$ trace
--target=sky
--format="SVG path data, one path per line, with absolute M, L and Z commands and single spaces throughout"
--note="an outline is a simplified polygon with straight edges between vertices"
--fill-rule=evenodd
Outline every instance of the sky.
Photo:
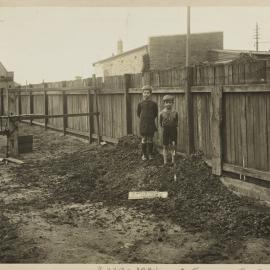
M 14 77 L 15 81 L 22 84 L 29 83 L 36 83 L 66 80 L 72 80 L 76 76 L 91 77 L 94 72 L 92 64 L 96 61 L 109 57 L 116 52 L 117 39 L 123 39 L 124 51 L 148 44 L 148 36 L 179 34 L 186 34 L 186 7 L 181 7 L 0 7 L 0 60 L 8 71 L 14 71 Z M 268 7 L 191 7 L 191 33 L 218 31 L 224 31 L 224 49 L 240 49 L 255 50 L 254 36 L 256 23 L 258 21 L 261 40 L 259 50 L 270 50 L 270 6 Z

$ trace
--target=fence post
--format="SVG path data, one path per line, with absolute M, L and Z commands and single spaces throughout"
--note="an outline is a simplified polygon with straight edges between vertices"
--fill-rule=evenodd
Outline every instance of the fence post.
M 47 116 L 48 114 L 48 97 L 47 92 L 48 91 L 44 90 L 44 115 Z M 45 117 L 44 122 L 44 129 L 47 130 L 48 120 L 49 119 Z
M 67 122 L 67 116 L 66 118 L 67 112 L 67 97 L 65 91 L 63 91 L 62 94 L 62 100 L 63 116 L 64 114 L 63 119 L 63 132 L 64 136 L 66 134 Z
M 125 113 L 125 130 L 124 134 L 127 135 L 132 133 L 132 125 L 131 108 L 131 103 L 129 91 L 131 76 L 130 74 L 124 74 L 124 95 Z
M 97 139 L 99 145 L 101 141 L 100 127 L 99 116 L 100 116 L 98 102 L 98 98 L 97 89 L 94 90 L 94 91 L 96 106 L 96 111 L 98 114 L 96 115 L 97 123 Z
M 6 154 L 8 158 L 8 152 L 9 152 L 11 156 L 15 156 L 15 157 L 19 155 L 18 142 L 18 121 L 14 118 L 9 118 L 8 121 L 8 129 L 10 133 L 8 137 L 7 138 L 8 142 L 7 143 L 8 148 Z M 8 89 L 9 88 L 6 89 L 7 93 L 7 97 L 9 106 L 8 107 L 8 115 L 15 115 L 16 113 L 16 92 Z
M 21 90 L 17 91 L 18 99 L 18 114 L 21 115 L 22 114 L 22 110 L 21 97 L 21 91 L 19 91 Z
M 247 148 L 248 150 L 247 139 L 247 118 L 246 109 L 247 111 L 246 102 L 247 96 L 243 96 L 242 103 L 241 101 L 240 107 L 241 105 L 240 118 L 241 134 L 242 152 L 242 167 L 244 168 L 248 166 L 247 161 L 248 163 L 248 155 Z M 243 176 L 244 180 L 245 180 L 245 175 Z
M 186 73 L 185 92 L 185 98 L 186 118 L 186 126 L 187 146 L 187 154 L 189 155 L 193 153 L 194 151 L 194 136 L 193 117 L 193 107 L 191 91 L 192 81 L 192 67 L 187 67 L 186 69 Z
M 97 131 L 97 141 L 99 145 L 101 141 L 100 126 L 100 115 L 98 103 L 98 98 L 97 87 L 97 83 L 96 76 L 94 73 L 92 76 L 92 84 L 94 88 L 95 107 L 96 111 L 99 114 L 96 114 Z
M 33 97 L 32 92 L 30 89 L 29 96 L 29 102 L 30 110 L 29 108 L 30 114 L 33 114 L 33 108 L 34 110 L 33 105 Z M 32 120 L 33 122 L 32 118 L 30 121 L 30 125 L 32 125 Z
M 222 131 L 221 133 L 222 125 L 222 98 L 223 86 L 219 85 L 212 88 L 211 95 L 211 124 L 212 146 L 212 174 L 220 176 L 222 173 Z
M 0 107 L 1 105 L 0 110 L 0 115 L 4 115 L 4 91 L 3 87 L 0 91 L 0 96 L 1 102 Z
M 89 88 L 88 93 L 88 110 L 89 114 L 88 119 L 89 133 L 89 143 L 92 143 L 92 139 L 93 127 L 93 116 L 95 115 L 90 115 L 93 111 L 93 97 L 91 95 L 91 91 Z

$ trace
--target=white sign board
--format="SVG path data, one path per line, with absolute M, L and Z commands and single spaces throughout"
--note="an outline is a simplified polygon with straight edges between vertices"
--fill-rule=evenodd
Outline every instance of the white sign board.
M 141 191 L 137 192 L 129 192 L 128 200 L 129 199 L 144 199 L 161 198 L 167 198 L 168 196 L 168 192 L 149 191 Z

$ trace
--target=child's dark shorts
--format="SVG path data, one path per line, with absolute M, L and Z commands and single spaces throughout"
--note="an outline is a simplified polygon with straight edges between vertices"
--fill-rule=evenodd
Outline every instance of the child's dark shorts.
M 168 146 L 168 145 L 172 145 L 173 140 L 174 141 L 176 146 L 177 144 L 177 127 L 164 127 L 163 130 L 163 145 Z

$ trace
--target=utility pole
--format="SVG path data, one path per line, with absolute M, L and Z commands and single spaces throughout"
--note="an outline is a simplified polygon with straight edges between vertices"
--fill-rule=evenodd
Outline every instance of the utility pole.
M 193 137 L 194 139 L 193 128 L 193 113 L 192 108 L 193 108 L 192 104 L 191 87 L 192 84 L 191 77 L 190 56 L 190 8 L 188 5 L 187 10 L 187 25 L 186 46 L 186 77 L 185 94 L 185 98 L 186 118 L 186 138 L 187 142 L 186 151 L 188 155 L 192 154 L 194 151 L 194 142 Z
M 259 40 L 260 38 L 259 33 L 259 29 L 258 24 L 256 21 L 255 36 L 254 37 L 255 41 L 256 51 L 259 51 Z
M 190 66 L 189 65 L 190 57 L 190 8 L 188 5 L 187 10 L 187 28 L 186 43 L 186 67 Z

